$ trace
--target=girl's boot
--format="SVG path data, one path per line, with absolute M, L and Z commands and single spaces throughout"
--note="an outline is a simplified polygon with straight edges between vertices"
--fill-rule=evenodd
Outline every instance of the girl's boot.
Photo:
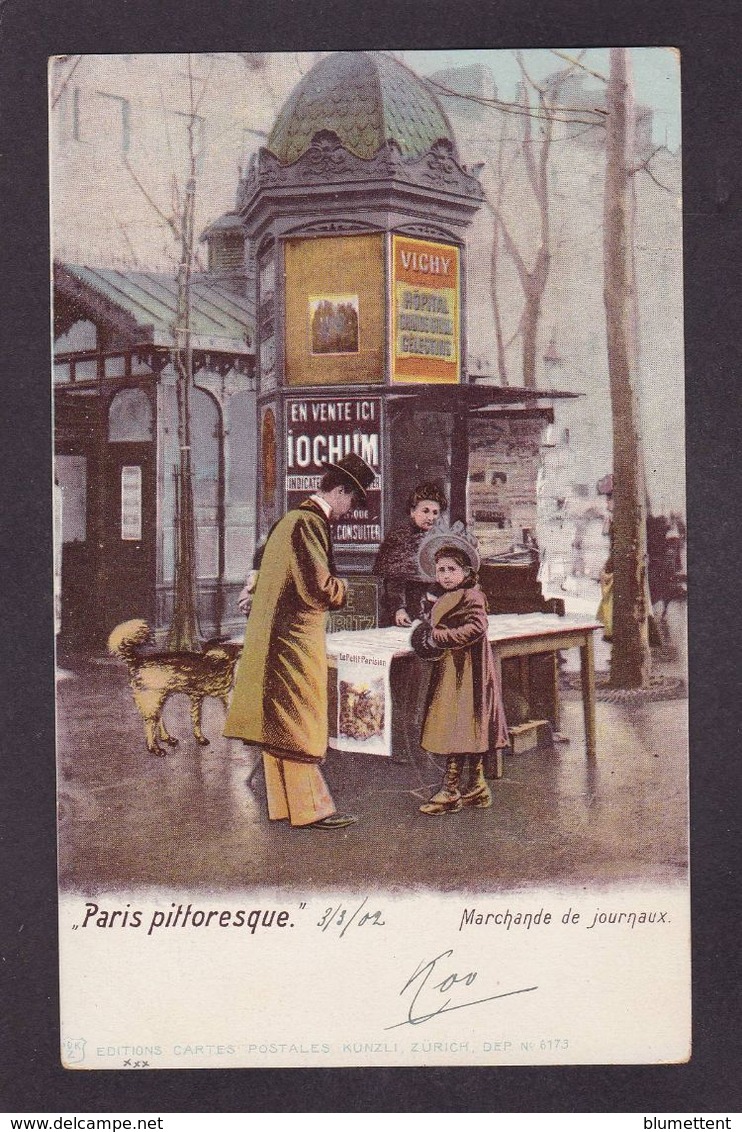
M 420 806 L 420 812 L 430 815 L 435 815 L 456 812 L 462 808 L 462 802 L 460 790 L 460 782 L 463 758 L 455 756 L 449 756 L 447 760 L 446 769 L 441 787 L 429 802 Z
M 491 806 L 492 800 L 491 792 L 484 775 L 484 756 L 479 756 L 469 759 L 469 780 L 466 790 L 461 793 L 461 802 L 464 807 L 486 808 Z

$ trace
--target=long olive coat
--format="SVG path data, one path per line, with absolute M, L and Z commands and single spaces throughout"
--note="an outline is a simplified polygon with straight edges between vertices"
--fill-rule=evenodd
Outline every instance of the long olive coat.
M 477 584 L 444 593 L 436 602 L 431 613 L 432 641 L 446 650 L 441 658 L 433 663 L 421 739 L 422 748 L 435 754 L 481 754 L 507 745 L 508 737 L 498 674 L 487 635 L 487 611 L 484 595 Z
M 347 583 L 333 575 L 330 528 L 322 509 L 309 500 L 296 509 L 289 512 L 274 528 L 266 544 L 246 631 L 243 651 L 225 727 L 225 736 L 242 738 L 280 756 L 312 761 L 324 758 L 328 742 L 328 669 L 325 638 L 327 611 L 344 606 Z

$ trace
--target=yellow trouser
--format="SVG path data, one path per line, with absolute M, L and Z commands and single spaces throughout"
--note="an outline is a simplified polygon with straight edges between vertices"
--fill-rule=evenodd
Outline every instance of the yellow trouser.
M 319 766 L 313 763 L 280 759 L 263 750 L 263 756 L 269 816 L 271 820 L 289 819 L 292 826 L 303 826 L 332 815 L 337 810 Z

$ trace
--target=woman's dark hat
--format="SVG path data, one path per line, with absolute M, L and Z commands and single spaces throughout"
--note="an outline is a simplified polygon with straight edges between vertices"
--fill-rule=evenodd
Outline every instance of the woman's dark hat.
M 375 473 L 368 463 L 360 457 L 353 453 L 349 453 L 336 463 L 328 462 L 325 466 L 328 470 L 332 469 L 342 472 L 347 478 L 354 491 L 360 496 L 361 501 L 365 503 L 367 498 L 366 493 L 374 481 Z

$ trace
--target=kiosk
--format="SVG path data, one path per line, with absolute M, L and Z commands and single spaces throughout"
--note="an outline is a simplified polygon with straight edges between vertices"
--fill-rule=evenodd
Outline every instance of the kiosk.
M 505 542 L 535 526 L 536 482 L 541 431 L 552 419 L 551 392 L 475 381 L 467 370 L 466 229 L 485 200 L 479 178 L 460 163 L 452 130 L 438 102 L 421 80 L 395 58 L 379 52 L 339 52 L 322 59 L 297 86 L 279 114 L 266 145 L 253 160 L 239 188 L 236 210 L 256 258 L 256 346 L 258 409 L 257 539 L 262 540 L 281 513 L 317 486 L 325 464 L 352 450 L 368 461 L 377 473 L 367 504 L 338 527 L 335 538 L 337 567 L 352 577 L 367 578 L 385 531 L 406 517 L 405 500 L 418 481 L 439 481 L 450 501 L 450 519 L 466 521 L 471 452 L 491 456 L 490 475 L 498 453 L 520 469 L 514 491 L 521 497 L 515 515 L 492 523 L 515 522 Z M 359 586 L 359 607 L 367 608 Z
M 331 631 L 373 631 L 378 623 L 372 564 L 386 531 L 407 517 L 406 500 L 417 482 L 438 482 L 450 501 L 449 519 L 484 525 L 492 553 L 480 575 L 494 611 L 501 613 L 563 613 L 542 598 L 537 581 L 538 555 L 535 545 L 536 490 L 542 429 L 553 420 L 553 392 L 498 384 L 477 373 L 476 383 L 467 366 L 466 230 L 485 200 L 477 175 L 462 165 L 446 114 L 425 84 L 397 59 L 380 52 L 339 52 L 324 58 L 301 80 L 280 111 L 265 147 L 257 153 L 239 187 L 236 211 L 256 261 L 257 541 L 262 541 L 280 515 L 318 487 L 326 464 L 352 451 L 365 459 L 377 473 L 366 503 L 336 527 L 335 565 L 350 581 L 349 606 L 330 623 Z M 537 661 L 525 682 L 522 663 L 515 659 L 519 684 L 549 719 L 558 720 L 555 692 L 555 653 L 551 651 L 539 677 Z M 533 717 L 533 704 L 526 703 L 519 714 Z M 520 555 L 501 554 L 522 543 Z

